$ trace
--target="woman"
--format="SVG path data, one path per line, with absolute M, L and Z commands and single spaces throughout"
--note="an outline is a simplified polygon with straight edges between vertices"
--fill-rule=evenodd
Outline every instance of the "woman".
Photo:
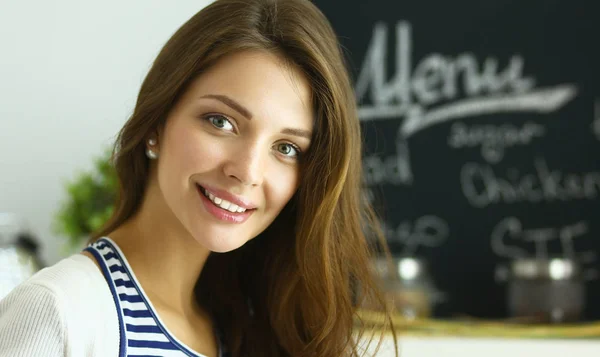
M 307 0 L 218 0 L 196 14 L 171 37 L 156 59 L 141 88 L 134 113 L 122 129 L 116 143 L 114 160 L 121 187 L 115 214 L 82 254 L 67 258 L 18 287 L 0 305 L 0 356 L 131 356 L 135 355 L 174 356 L 359 356 L 361 336 L 355 323 L 358 298 L 383 302 L 371 277 L 369 247 L 365 232 L 372 232 L 374 217 L 361 192 L 361 156 L 360 131 L 352 89 L 335 34 L 324 16 Z

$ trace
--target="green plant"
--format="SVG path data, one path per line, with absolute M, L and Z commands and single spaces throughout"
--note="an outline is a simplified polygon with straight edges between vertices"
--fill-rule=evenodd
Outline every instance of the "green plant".
M 93 171 L 80 173 L 72 182 L 66 182 L 67 198 L 55 216 L 54 227 L 57 233 L 67 237 L 69 247 L 79 246 L 82 242 L 88 238 L 90 233 L 100 228 L 112 215 L 118 188 L 117 176 L 111 161 L 111 153 L 108 149 L 101 157 L 94 159 Z

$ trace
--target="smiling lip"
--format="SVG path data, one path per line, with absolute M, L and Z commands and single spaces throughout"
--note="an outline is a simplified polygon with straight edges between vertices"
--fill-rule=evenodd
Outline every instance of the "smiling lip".
M 201 185 L 197 184 L 200 189 L 203 189 L 217 197 L 228 201 L 234 204 L 247 210 L 257 208 L 257 206 L 250 201 L 241 197 L 229 193 L 229 192 L 205 185 Z
M 216 206 L 208 197 L 206 197 L 202 191 L 202 187 L 197 184 L 197 190 L 201 200 L 205 209 L 216 218 L 222 221 L 230 223 L 243 223 L 254 213 L 255 209 L 248 209 L 244 212 L 240 213 L 234 212 L 229 211 Z M 244 208 L 246 207 L 240 206 Z

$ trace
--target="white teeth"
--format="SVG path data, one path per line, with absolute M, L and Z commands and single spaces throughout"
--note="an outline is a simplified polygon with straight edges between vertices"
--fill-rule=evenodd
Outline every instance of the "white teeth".
M 234 204 L 228 201 L 215 196 L 205 190 L 204 189 L 204 194 L 214 203 L 221 208 L 229 211 L 235 213 L 242 213 L 246 211 L 247 210 Z
M 220 207 L 224 209 L 229 210 L 229 208 L 231 204 L 231 203 L 225 200 L 221 200 L 223 201 L 219 204 Z

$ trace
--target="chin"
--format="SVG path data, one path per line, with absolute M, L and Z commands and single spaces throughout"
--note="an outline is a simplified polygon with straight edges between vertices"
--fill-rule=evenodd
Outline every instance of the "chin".
M 243 246 L 248 240 L 240 240 L 239 237 L 218 237 L 208 239 L 205 237 L 201 237 L 195 238 L 198 242 L 212 252 L 219 253 L 226 253 L 237 249 Z

